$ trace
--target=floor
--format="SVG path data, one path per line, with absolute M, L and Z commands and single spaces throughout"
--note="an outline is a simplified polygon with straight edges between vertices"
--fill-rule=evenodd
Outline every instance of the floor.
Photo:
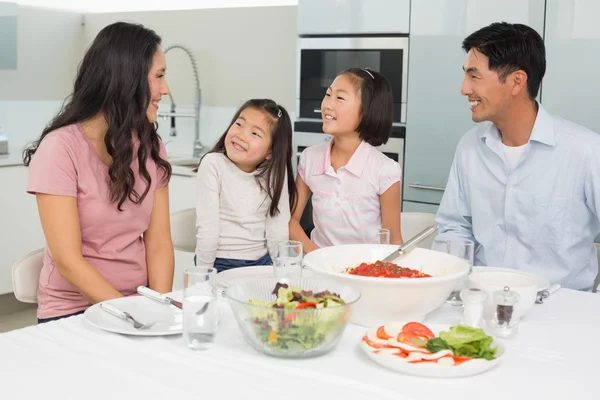
M 37 305 L 35 304 L 22 303 L 17 300 L 12 293 L 0 295 L 0 333 L 2 333 L 32 325 L 38 324 L 36 314 Z

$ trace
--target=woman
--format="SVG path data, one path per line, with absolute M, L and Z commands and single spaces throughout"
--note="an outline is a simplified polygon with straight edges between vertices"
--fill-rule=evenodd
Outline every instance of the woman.
M 171 168 L 167 161 L 165 148 L 156 131 L 158 104 L 162 96 L 169 93 L 165 78 L 166 66 L 160 37 L 154 32 L 139 25 L 119 22 L 105 27 L 98 35 L 85 55 L 80 66 L 71 98 L 34 144 L 24 152 L 24 163 L 30 167 L 27 192 L 36 195 L 41 222 L 46 240 L 46 251 L 38 289 L 38 322 L 45 322 L 82 313 L 93 303 L 134 294 L 137 286 L 144 285 L 162 293 L 172 291 L 174 254 L 170 231 L 168 190 Z

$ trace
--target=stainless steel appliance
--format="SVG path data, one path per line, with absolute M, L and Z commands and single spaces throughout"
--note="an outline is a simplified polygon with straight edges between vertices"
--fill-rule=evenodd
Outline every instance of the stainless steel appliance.
M 338 73 L 345 69 L 354 67 L 363 68 L 370 68 L 383 74 L 389 81 L 392 87 L 394 102 L 394 123 L 402 124 L 406 122 L 408 66 L 409 38 L 404 34 L 394 36 L 348 36 L 302 37 L 298 39 L 297 70 L 297 86 L 296 90 L 297 98 L 296 117 L 301 120 L 321 119 L 320 110 L 320 104 L 327 89 Z
M 328 142 L 332 137 L 322 132 L 322 123 L 314 121 L 296 121 L 294 125 L 294 156 L 293 160 L 294 174 L 297 174 L 297 167 L 302 151 L 311 146 L 320 144 L 324 142 Z M 386 144 L 377 147 L 383 154 L 396 161 L 402 166 L 404 162 L 404 153 L 405 127 L 401 126 L 394 126 L 392 135 Z
M 387 143 L 377 148 L 402 166 L 404 162 L 404 144 L 406 129 L 408 66 L 410 15 L 410 0 L 346 0 L 342 1 L 298 0 L 298 35 L 296 81 L 296 120 L 294 124 L 294 173 L 296 173 L 299 157 L 305 148 L 331 140 L 330 136 L 323 133 L 320 106 L 326 91 L 340 71 L 350 68 L 370 68 L 385 75 L 392 87 L 394 103 L 393 132 Z M 309 200 L 300 223 L 308 234 L 312 228 L 312 208 Z

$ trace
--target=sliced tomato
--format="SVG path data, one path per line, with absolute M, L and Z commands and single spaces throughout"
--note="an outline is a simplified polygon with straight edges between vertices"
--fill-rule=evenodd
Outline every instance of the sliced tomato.
M 472 360 L 472 357 L 466 357 L 456 356 L 452 356 L 453 360 L 454 358 L 455 365 L 459 365 L 467 361 Z
M 290 312 L 284 317 L 283 321 L 286 323 L 290 323 L 295 318 L 297 313 Z
M 368 339 L 369 338 L 365 335 L 362 339 L 363 341 L 371 347 L 376 348 L 380 348 L 378 349 L 385 348 L 396 348 L 396 347 L 385 344 L 376 343 Z
M 424 325 L 418 322 L 410 322 L 405 325 L 402 329 L 402 333 L 418 337 L 422 340 L 426 341 L 435 337 L 435 334 L 428 328 Z
M 396 340 L 401 343 L 402 343 L 416 347 L 425 348 L 418 342 L 421 341 L 425 341 L 428 339 L 423 339 L 422 337 L 401 332 L 397 336 Z
M 387 340 L 393 337 L 390 336 L 386 334 L 388 333 L 385 332 L 384 326 L 380 326 L 377 330 L 376 334 L 379 339 L 386 340 Z
M 429 363 L 437 363 L 437 359 L 433 360 L 432 360 L 418 359 L 420 360 L 415 360 L 409 361 L 410 364 L 414 364 Z
M 297 309 L 312 308 L 316 308 L 317 304 L 316 302 L 306 302 L 300 304 L 295 307 Z

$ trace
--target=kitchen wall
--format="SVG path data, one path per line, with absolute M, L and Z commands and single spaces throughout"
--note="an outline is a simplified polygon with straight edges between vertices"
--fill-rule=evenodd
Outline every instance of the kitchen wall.
M 293 112 L 295 101 L 296 38 L 296 6 L 258 7 L 93 14 L 85 14 L 21 6 L 19 11 L 18 54 L 18 66 L 16 70 L 0 70 L 0 124 L 8 135 L 11 151 L 16 152 L 36 137 L 57 111 L 70 92 L 78 63 L 98 32 L 106 25 L 123 20 L 144 24 L 162 36 L 164 47 L 174 44 L 181 44 L 191 49 L 197 59 L 202 95 L 202 106 L 200 128 L 201 141 L 210 147 L 225 129 L 237 107 L 250 97 L 270 97 Z M 187 111 L 194 100 L 192 69 L 185 53 L 176 49 L 167 54 L 168 71 L 167 79 L 179 111 Z M 194 124 L 192 119 L 177 119 L 178 136 L 168 138 L 169 120 L 159 120 L 159 131 L 168 143 L 167 150 L 177 153 L 192 153 Z M 169 110 L 169 97 L 164 97 L 162 105 L 165 111 Z
M 71 12 L 59 11 L 27 7 L 19 7 L 18 24 L 18 65 L 16 70 L 0 70 L 0 101 L 12 100 L 61 100 L 69 94 L 81 52 L 81 39 L 83 31 L 82 22 L 82 14 Z
M 253 97 L 265 97 L 274 99 L 292 112 L 295 102 L 296 36 L 296 6 L 282 6 L 278 7 L 257 7 L 120 13 L 86 14 L 83 39 L 85 47 L 89 46 L 99 31 L 105 26 L 117 21 L 127 21 L 140 23 L 156 31 L 163 38 L 163 48 L 176 43 L 188 47 L 196 57 L 202 95 L 201 108 L 200 137 L 205 146 L 210 147 L 225 130 L 235 110 L 246 100 Z M 177 48 L 167 53 L 167 80 L 178 111 L 189 111 L 194 99 L 192 70 L 186 54 Z M 193 120 L 178 118 L 176 122 L 178 135 L 168 138 L 169 120 L 159 120 L 159 132 L 167 142 L 167 151 L 177 153 L 191 153 L 192 149 L 194 126 Z M 169 111 L 169 97 L 163 97 L 161 110 Z
M 190 48 L 197 58 L 202 94 L 202 104 L 213 107 L 235 107 L 250 97 L 271 97 L 287 107 L 294 106 L 295 90 L 296 42 L 296 6 L 265 7 L 122 13 L 85 15 L 84 40 L 86 47 L 104 26 L 122 20 L 137 22 L 155 30 L 163 39 L 163 48 L 173 44 L 180 44 Z M 168 73 L 167 78 L 176 103 L 193 103 L 192 72 L 186 55 L 182 51 L 174 50 L 167 54 Z
M 0 70 L 0 124 L 8 135 L 11 151 L 17 151 L 26 143 L 36 137 L 54 114 L 59 110 L 63 100 L 70 93 L 77 65 L 82 49 L 82 15 L 78 13 L 19 6 L 18 27 L 18 59 L 17 70 Z

